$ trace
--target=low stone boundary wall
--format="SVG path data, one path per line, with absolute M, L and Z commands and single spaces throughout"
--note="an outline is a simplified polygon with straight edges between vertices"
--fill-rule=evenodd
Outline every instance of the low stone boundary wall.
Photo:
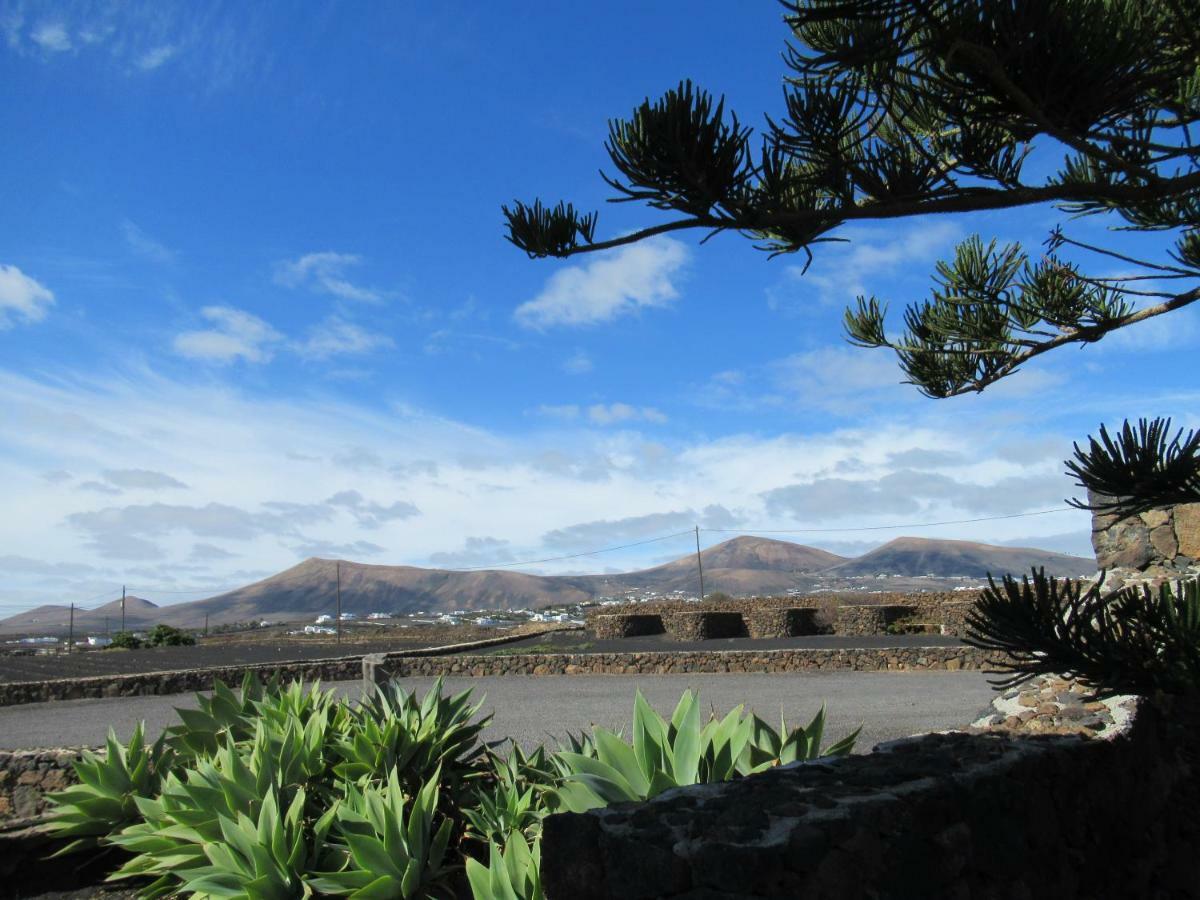
M 747 629 L 741 614 L 736 612 L 706 611 L 689 612 L 670 613 L 663 617 L 667 633 L 675 640 L 683 642 L 722 638 L 747 636 Z
M 1200 830 L 1194 811 L 1199 800 L 1197 754 L 1189 735 L 1199 720 L 1193 707 L 1186 721 L 1141 710 L 1131 732 L 1108 742 L 1067 737 L 1023 738 L 955 733 L 925 736 L 884 744 L 871 754 L 782 767 L 739 781 L 671 790 L 644 804 L 623 804 L 583 814 L 559 814 L 544 820 L 541 876 L 547 900 L 629 900 L 714 897 L 909 898 L 999 898 L 1197 897 L 1195 849 Z
M 72 765 L 82 758 L 82 749 L 52 749 L 48 750 L 0 751 L 0 826 L 14 826 L 41 818 L 46 809 L 45 794 L 61 790 L 78 781 Z
M 788 649 L 765 651 L 721 651 L 546 654 L 440 657 L 419 659 L 389 656 L 379 664 L 379 673 L 374 678 L 447 675 L 466 676 L 533 675 L 608 675 L 718 673 L 779 673 L 821 670 L 888 671 L 965 670 L 985 670 L 993 666 L 987 652 L 965 646 L 852 649 Z

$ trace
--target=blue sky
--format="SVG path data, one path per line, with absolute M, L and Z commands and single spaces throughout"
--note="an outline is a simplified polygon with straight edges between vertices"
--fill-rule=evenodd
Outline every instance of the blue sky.
M 924 295 L 933 263 L 972 231 L 1038 246 L 1060 216 L 1050 209 L 853 227 L 801 277 L 797 259 L 767 257 L 732 235 L 702 246 L 692 234 L 569 262 L 531 261 L 504 241 L 500 204 L 539 196 L 601 210 L 599 233 L 607 237 L 659 220 L 647 209 L 604 203 L 605 122 L 687 77 L 725 96 L 748 124 L 779 108 L 785 30 L 775 3 L 411 4 L 244 4 L 0 2 L 0 72 L 6 120 L 0 136 L 0 475 L 7 513 L 0 524 L 0 567 L 7 610 L 45 600 L 83 600 L 126 582 L 165 602 L 244 582 L 316 554 L 383 563 L 466 567 L 568 554 L 703 526 L 738 530 L 852 528 L 984 517 L 1057 508 L 1073 489 L 1061 466 L 1074 440 L 1128 416 L 1165 415 L 1197 425 L 1196 313 L 1184 311 L 1092 348 L 1062 351 L 979 397 L 931 402 L 904 385 L 889 354 L 848 348 L 840 333 L 842 307 L 863 291 L 900 305 Z M 1088 516 L 1070 512 L 908 532 L 1087 552 Z M 686 552 L 682 538 L 601 557 L 528 567 L 543 572 L 632 568 Z M 850 554 L 906 531 L 795 534 L 794 539 Z M 1103 221 L 1071 224 L 1082 238 L 1155 253 L 1157 241 L 1103 233 Z

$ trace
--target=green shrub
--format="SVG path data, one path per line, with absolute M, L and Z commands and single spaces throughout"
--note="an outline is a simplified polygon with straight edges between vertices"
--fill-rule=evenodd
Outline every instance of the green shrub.
M 74 767 L 80 783 L 46 796 L 53 809 L 48 828 L 56 837 L 73 839 L 59 852 L 63 854 L 94 847 L 98 841 L 139 819 L 137 798 L 152 797 L 158 793 L 164 775 L 172 765 L 172 752 L 162 736 L 149 748 L 144 743 L 144 722 L 135 727 L 127 746 L 120 743 L 111 728 L 108 733 L 105 756 L 100 757 L 86 750 Z
M 161 623 L 154 626 L 147 636 L 147 644 L 151 646 L 190 646 L 196 643 L 194 636 L 181 630 Z
M 448 897 L 465 876 L 475 897 L 536 900 L 542 896 L 539 872 L 541 823 L 550 811 L 591 809 L 614 801 L 644 799 L 676 785 L 725 780 L 818 754 L 824 726 L 823 708 L 807 728 L 772 727 L 737 708 L 723 718 L 702 722 L 697 697 L 686 691 L 668 723 L 637 693 L 631 742 L 601 728 L 568 737 L 558 751 L 486 748 L 479 740 L 489 720 L 468 691 L 445 697 L 440 678 L 421 699 L 393 682 L 355 707 L 318 683 L 260 683 L 248 675 L 237 692 L 218 682 L 211 696 L 198 698 L 198 709 L 179 709 L 180 721 L 148 748 L 140 725 L 125 746 L 110 734 L 105 758 L 88 754 L 75 766 L 82 783 L 50 797 L 55 809 L 48 830 L 70 841 L 61 853 L 99 846 L 120 848 L 127 856 L 110 880 L 141 879 L 140 896 L 291 898 L 318 893 L 362 897 Z M 825 754 L 849 752 L 857 732 L 825 749 Z M 486 852 L 488 864 L 467 857 Z
M 819 746 L 824 727 L 824 707 L 807 728 L 788 729 L 784 721 L 778 733 L 756 716 L 744 716 L 741 705 L 719 720 L 714 716 L 702 725 L 697 696 L 686 690 L 668 723 L 636 692 L 632 743 L 626 743 L 619 735 L 599 727 L 593 728 L 592 752 L 561 751 L 554 756 L 563 780 L 549 792 L 553 808 L 580 812 L 617 802 L 642 801 L 677 786 L 724 781 L 761 771 L 772 766 L 830 755 L 849 754 L 861 728 L 821 751 Z
M 146 645 L 141 638 L 137 637 L 134 633 L 127 631 L 119 631 L 112 635 L 111 642 L 108 646 L 113 649 L 120 649 L 131 650 L 140 649 Z
M 521 834 L 513 832 L 501 848 L 493 841 L 489 846 L 489 863 L 486 867 L 478 861 L 468 858 L 466 862 L 466 871 L 474 900 L 544 900 L 540 877 L 540 843 L 535 840 L 531 846 Z
M 445 885 L 454 869 L 445 860 L 454 822 L 438 813 L 440 772 L 436 772 L 414 795 L 409 810 L 405 809 L 406 794 L 394 768 L 383 787 L 369 784 L 360 789 L 350 784 L 341 802 L 330 809 L 325 825 L 330 831 L 321 865 L 334 870 L 321 872 L 311 880 L 311 887 L 325 894 L 364 897 L 402 897 L 427 896 Z

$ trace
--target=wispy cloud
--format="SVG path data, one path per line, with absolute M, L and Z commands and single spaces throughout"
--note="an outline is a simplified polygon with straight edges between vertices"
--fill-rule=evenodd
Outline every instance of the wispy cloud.
M 61 22 L 55 21 L 53 22 L 43 22 L 35 26 L 30 33 L 30 39 L 43 50 L 49 53 L 59 53 L 68 51 L 72 49 L 72 43 L 66 25 Z
M 166 263 L 172 261 L 175 256 L 174 252 L 162 243 L 149 235 L 128 218 L 121 222 L 121 230 L 126 243 L 132 251 L 138 255 L 155 262 Z
M 274 346 L 283 340 L 283 336 L 263 320 L 249 313 L 227 306 L 209 306 L 201 309 L 201 315 L 216 327 L 210 329 L 191 331 L 180 334 L 173 341 L 175 352 L 190 359 L 226 364 L 241 360 L 250 363 L 263 363 L 272 359 Z
M 656 408 L 645 406 L 640 407 L 620 402 L 608 404 L 595 404 L 582 406 L 578 404 L 550 405 L 540 405 L 533 411 L 538 415 L 568 421 L 585 420 L 596 425 L 609 425 L 640 421 L 657 424 L 665 423 L 669 418 Z
M 294 260 L 281 262 L 276 266 L 275 280 L 278 284 L 292 288 L 306 288 L 317 292 L 329 294 L 345 300 L 365 302 L 379 302 L 382 298 L 378 291 L 355 284 L 348 280 L 344 273 L 348 269 L 361 264 L 362 258 L 358 255 L 328 251 L 306 254 Z
M 16 266 L 0 264 L 0 331 L 10 328 L 17 322 L 33 323 L 44 319 L 48 309 L 55 301 L 54 294 L 35 279 L 25 274 Z
M 356 355 L 368 353 L 375 350 L 395 346 L 393 339 L 389 336 L 369 331 L 357 325 L 338 317 L 331 317 L 310 329 L 307 338 L 294 344 L 292 349 L 305 359 L 322 360 L 339 355 Z
M 593 371 L 594 367 L 594 363 L 589 354 L 582 350 L 575 350 L 563 363 L 562 367 L 565 372 L 576 375 L 589 373 Z
M 767 290 L 768 306 L 775 310 L 798 307 L 815 299 L 822 305 L 842 305 L 854 302 L 858 295 L 871 295 L 873 280 L 885 276 L 891 276 L 914 264 L 924 265 L 949 249 L 963 234 L 955 223 L 931 220 L 887 230 L 862 228 L 845 230 L 840 236 L 848 238 L 849 243 L 829 245 L 821 250 L 807 273 L 801 266 L 788 266 L 781 282 Z
M 646 309 L 667 306 L 679 296 L 676 281 L 689 260 L 690 252 L 684 244 L 669 238 L 659 237 L 613 251 L 585 264 L 562 269 L 552 275 L 539 295 L 518 307 L 514 315 L 519 324 L 534 329 L 591 325 L 608 321 Z
M 172 44 L 163 44 L 147 50 L 137 57 L 133 64 L 141 71 L 151 71 L 160 67 L 176 55 L 178 48 Z

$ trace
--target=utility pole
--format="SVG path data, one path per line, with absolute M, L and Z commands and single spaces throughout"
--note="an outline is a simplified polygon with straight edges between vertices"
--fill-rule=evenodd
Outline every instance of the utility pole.
M 705 595 L 702 563 L 699 538 L 699 527 L 695 526 L 696 552 L 700 586 L 700 600 L 703 601 Z
M 74 620 L 75 604 L 72 602 L 70 606 L 69 631 L 67 646 L 67 652 L 69 655 L 72 651 L 73 646 L 74 624 Z
M 205 613 L 204 635 L 206 638 L 209 634 L 209 614 Z
M 124 584 L 122 588 L 121 611 L 121 632 L 125 632 L 126 628 L 125 612 L 126 608 L 126 589 Z
M 336 564 L 337 592 L 337 607 L 336 630 L 336 642 L 340 645 L 342 632 L 342 611 L 341 598 L 340 575 L 340 560 Z

